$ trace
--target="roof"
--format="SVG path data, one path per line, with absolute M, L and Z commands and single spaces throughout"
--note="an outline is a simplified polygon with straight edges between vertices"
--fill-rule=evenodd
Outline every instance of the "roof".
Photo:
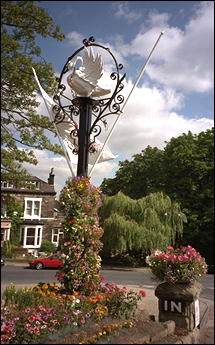
M 26 180 L 34 182 L 38 182 L 38 188 L 32 189 L 24 187 L 17 186 L 9 187 L 3 187 L 1 188 L 1 192 L 5 193 L 9 193 L 28 194 L 47 194 L 56 195 L 56 193 L 54 189 L 54 186 L 49 184 L 49 183 L 42 180 L 35 176 L 31 176 L 33 177 L 26 179 Z

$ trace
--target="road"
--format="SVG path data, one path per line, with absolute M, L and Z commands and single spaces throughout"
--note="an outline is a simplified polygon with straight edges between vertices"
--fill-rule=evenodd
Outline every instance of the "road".
M 28 267 L 7 265 L 1 268 L 1 291 L 3 291 L 6 286 L 10 285 L 10 283 L 14 283 L 17 287 L 22 286 L 36 285 L 39 282 L 57 282 L 55 277 L 56 271 L 55 269 L 35 270 L 29 269 Z M 135 286 L 141 289 L 147 288 L 148 289 L 153 290 L 157 284 L 152 278 L 151 273 L 147 270 L 139 270 L 135 271 L 131 270 L 124 270 L 102 269 L 101 274 L 104 278 L 104 282 L 113 282 L 119 285 L 126 285 Z M 214 301 L 214 274 L 207 274 L 200 281 L 203 286 L 203 290 L 200 297 Z

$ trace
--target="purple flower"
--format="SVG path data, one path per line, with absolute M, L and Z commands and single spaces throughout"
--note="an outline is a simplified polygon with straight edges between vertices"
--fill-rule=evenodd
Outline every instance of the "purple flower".
M 4 314 L 5 313 L 6 314 L 10 314 L 11 311 L 9 307 L 6 307 L 5 310 Z

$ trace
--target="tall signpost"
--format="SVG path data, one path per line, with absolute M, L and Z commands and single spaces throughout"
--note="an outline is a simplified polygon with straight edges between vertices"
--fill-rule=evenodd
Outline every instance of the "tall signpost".
M 125 101 L 121 92 L 124 87 L 123 82 L 126 74 L 120 75 L 120 72 L 123 68 L 122 64 L 118 64 L 114 56 L 109 48 L 95 43 L 95 39 L 92 37 L 83 40 L 83 46 L 76 51 L 73 55 L 69 57 L 63 68 L 59 78 L 57 78 L 58 84 L 57 92 L 52 99 L 43 89 L 40 84 L 34 69 L 33 72 L 41 94 L 46 105 L 50 118 L 54 125 L 72 175 L 75 176 L 72 165 L 71 155 L 78 155 L 77 176 L 91 176 L 94 169 L 98 162 L 115 158 L 110 151 L 106 150 L 106 146 L 113 132 L 134 89 L 138 84 L 144 73 L 154 51 L 164 32 L 161 32 L 154 45 Z M 102 55 L 97 53 L 95 57 L 93 49 L 101 51 L 103 55 L 108 54 L 108 59 L 112 58 L 112 72 L 110 75 L 111 89 L 104 89 L 100 84 L 103 73 L 103 68 Z M 110 115 L 115 115 L 116 119 L 102 147 L 97 138 L 100 134 L 102 130 L 102 126 L 106 127 L 107 123 L 106 118 Z M 88 175 L 89 153 L 93 165 Z M 103 153 L 106 153 L 106 158 L 101 157 Z

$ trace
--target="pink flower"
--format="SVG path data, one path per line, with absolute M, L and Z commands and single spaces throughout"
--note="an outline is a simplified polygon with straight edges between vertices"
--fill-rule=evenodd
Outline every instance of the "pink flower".
M 168 246 L 167 249 L 169 251 L 171 251 L 175 249 L 171 246 Z
M 182 262 L 185 261 L 184 256 L 183 255 L 179 255 L 178 257 L 178 261 Z

